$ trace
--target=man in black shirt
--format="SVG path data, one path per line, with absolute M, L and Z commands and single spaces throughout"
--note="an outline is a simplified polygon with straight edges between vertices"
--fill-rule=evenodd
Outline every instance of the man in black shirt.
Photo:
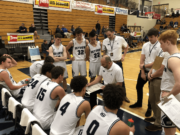
M 27 33 L 27 29 L 24 24 L 23 22 L 22 24 L 19 28 L 20 33 Z
M 54 44 L 54 39 L 52 38 L 49 43 L 48 48 L 53 44 Z
M 34 35 L 36 38 L 37 39 L 38 39 L 37 34 L 38 36 L 36 29 L 37 28 L 33 25 L 35 24 L 31 24 L 31 27 L 29 27 L 29 31 L 30 33 L 34 33 Z
M 64 35 L 65 36 L 63 31 L 61 30 L 59 25 L 57 25 L 56 32 L 54 33 L 60 33 L 64 39 Z
M 46 54 L 47 57 L 49 54 L 49 49 L 48 51 L 49 47 L 47 46 L 49 46 L 47 42 L 47 40 L 44 40 L 43 44 L 41 46 L 43 55 L 44 54 Z
M 99 35 L 101 27 L 99 23 L 99 21 L 97 21 L 96 28 L 97 35 Z

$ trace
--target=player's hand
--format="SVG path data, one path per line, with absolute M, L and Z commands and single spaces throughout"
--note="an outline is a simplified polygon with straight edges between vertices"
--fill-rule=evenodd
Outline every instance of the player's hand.
M 29 84 L 23 84 L 23 86 L 27 86 Z
M 88 82 L 87 87 L 90 87 L 92 85 L 89 83 Z
M 48 52 L 49 52 L 49 50 L 45 50 Z
M 150 81 L 154 78 L 151 78 L 151 73 L 148 73 L 148 80 Z
M 102 91 L 105 87 L 106 86 L 101 86 Z
M 122 56 L 121 61 L 122 63 L 124 60 L 124 56 Z
M 71 57 L 70 60 L 73 61 L 75 60 L 74 57 Z
M 146 80 L 146 75 L 143 73 L 141 73 L 141 77 L 145 82 Z
M 131 127 L 130 126 L 130 131 L 134 133 L 135 131 L 135 126 Z
M 8 54 L 4 54 L 3 56 L 7 56 L 10 57 Z
M 168 96 L 170 92 L 162 91 L 161 98 L 167 97 Z
M 141 64 L 139 65 L 140 69 L 143 69 L 144 64 Z

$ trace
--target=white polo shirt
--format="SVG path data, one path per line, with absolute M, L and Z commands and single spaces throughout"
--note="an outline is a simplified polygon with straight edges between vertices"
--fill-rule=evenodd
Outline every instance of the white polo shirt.
M 103 77 L 104 83 L 105 85 L 110 84 L 116 83 L 119 82 L 123 82 L 123 76 L 122 69 L 115 63 L 113 63 L 111 67 L 109 68 L 111 69 L 105 69 L 102 65 L 100 68 L 99 75 Z
M 119 36 L 115 36 L 114 40 L 109 40 L 111 39 L 107 38 L 103 40 L 103 44 L 102 48 L 103 52 L 105 49 L 107 52 L 106 54 L 110 57 L 112 61 L 117 61 L 121 59 L 122 55 L 122 47 L 126 47 L 125 48 L 127 47 L 127 43 L 124 38 Z M 109 55 L 112 53 L 113 53 L 113 56 Z
M 162 50 L 160 46 L 161 46 L 158 40 L 155 44 L 151 44 L 151 42 L 148 42 L 143 45 L 141 54 L 144 54 L 145 56 L 145 60 L 144 64 L 147 65 L 145 64 L 149 64 L 153 62 L 154 62 L 154 61 L 156 57 L 157 55 L 158 57 L 159 52 Z M 149 71 L 150 69 L 151 68 L 147 68 L 145 69 Z

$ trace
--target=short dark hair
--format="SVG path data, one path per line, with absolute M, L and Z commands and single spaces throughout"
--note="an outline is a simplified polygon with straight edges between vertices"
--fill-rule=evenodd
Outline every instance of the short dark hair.
M 53 64 L 49 63 L 45 63 L 42 67 L 41 72 L 41 74 L 46 75 L 46 71 L 47 72 L 51 73 L 51 71 L 55 66 Z
M 44 40 L 44 44 L 46 41 L 48 40 Z
M 79 34 L 83 33 L 83 30 L 82 29 L 78 27 L 78 28 L 75 29 L 75 34 Z
M 109 84 L 107 85 L 106 85 L 103 91 L 103 95 L 104 105 L 108 108 L 113 110 L 118 109 L 119 109 L 123 102 L 125 97 L 125 93 L 124 88 L 118 85 L 114 84 Z
M 63 77 L 64 72 L 64 68 L 59 66 L 54 67 L 51 71 L 51 74 L 53 79 L 57 79 L 61 74 Z
M 7 58 L 11 59 L 12 61 L 11 57 L 7 56 L 1 56 L 0 59 L 0 64 L 1 66 L 2 62 L 5 62 Z
M 62 35 L 60 33 L 56 33 L 55 36 L 55 38 L 62 38 Z
M 54 61 L 54 60 L 51 56 L 47 56 L 44 61 L 44 63 L 53 63 Z
M 147 36 L 154 36 L 152 35 L 157 36 L 159 35 L 159 31 L 157 29 L 153 28 L 152 28 L 148 31 Z
M 75 76 L 71 81 L 70 86 L 74 91 L 75 92 L 81 92 L 84 87 L 86 86 L 88 81 L 87 81 L 86 77 L 82 76 Z
M 106 32 L 111 31 L 109 32 L 113 32 L 115 31 L 111 28 L 109 28 L 106 30 Z
M 89 37 L 95 37 L 96 36 L 96 32 L 92 31 L 89 33 Z

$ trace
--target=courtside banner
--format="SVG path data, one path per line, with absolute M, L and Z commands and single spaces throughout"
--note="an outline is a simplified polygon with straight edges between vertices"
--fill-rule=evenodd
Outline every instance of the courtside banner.
M 128 9 L 120 8 L 116 7 L 116 14 L 127 15 L 128 15 Z
M 81 1 L 73 1 L 72 4 L 72 9 L 82 10 L 89 11 L 95 11 L 95 5 L 92 3 L 85 2 Z
M 2 0 L 5 1 L 17 2 L 29 4 L 33 4 L 33 0 Z
M 114 16 L 115 16 L 115 7 L 108 6 L 102 5 L 95 5 L 95 14 L 103 15 Z
M 71 5 L 72 4 L 71 0 L 35 0 L 34 4 L 34 8 L 39 8 L 44 9 L 55 10 L 66 11 L 70 11 L 72 10 Z
M 34 34 L 32 33 L 7 33 L 8 44 L 21 43 L 34 42 Z

